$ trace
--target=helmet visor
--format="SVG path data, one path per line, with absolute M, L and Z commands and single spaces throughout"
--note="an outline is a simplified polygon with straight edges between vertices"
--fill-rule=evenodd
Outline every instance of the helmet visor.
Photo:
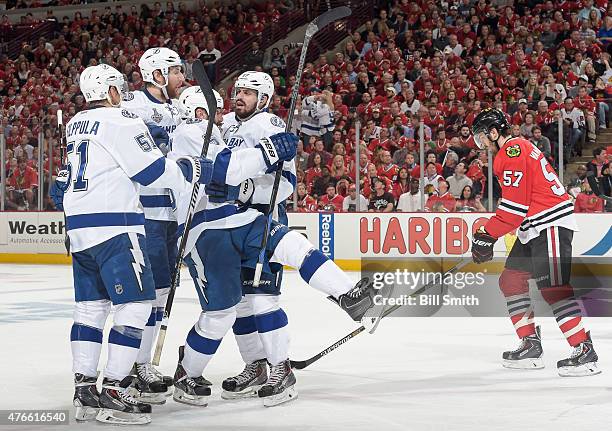
M 488 148 L 488 145 L 490 142 L 485 132 L 481 131 L 474 134 L 474 141 L 476 145 L 479 149 L 483 149 Z

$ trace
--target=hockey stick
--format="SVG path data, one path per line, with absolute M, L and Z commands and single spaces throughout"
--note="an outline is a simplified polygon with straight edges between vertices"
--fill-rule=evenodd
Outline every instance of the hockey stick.
M 183 232 L 178 250 L 174 271 L 172 275 L 172 281 L 165 308 L 164 315 L 161 325 L 152 362 L 154 365 L 158 366 L 160 362 L 161 354 L 165 340 L 167 328 L 175 294 L 180 278 L 180 271 L 183 261 L 188 236 L 194 214 L 199 192 L 200 184 L 196 182 L 193 187 Z M 208 108 L 208 120 L 201 155 L 201 157 L 206 157 L 211 139 L 212 131 L 217 108 L 216 100 L 211 83 L 200 60 L 196 60 L 193 64 L 193 74 L 207 102 Z
M 299 87 L 305 63 L 308 46 L 312 38 L 317 32 L 331 23 L 351 15 L 352 11 L 349 7 L 341 6 L 330 10 L 317 17 L 307 26 L 302 47 L 294 84 L 292 88 L 290 105 L 285 129 L 286 133 L 290 131 L 298 95 Z M 276 170 L 269 206 L 266 210 L 267 223 L 265 224 L 260 247 L 260 252 L 256 266 L 253 282 L 254 288 L 259 286 L 265 255 L 269 232 L 271 227 L 272 219 L 283 169 L 284 163 L 281 163 Z
M 305 360 L 297 361 L 291 360 L 290 362 L 293 369 L 304 369 L 339 347 L 366 330 L 366 326 L 362 325 L 356 329 L 317 354 Z M 449 274 L 453 274 L 470 262 L 469 260 L 462 260 L 446 272 L 444 274 L 441 279 L 443 279 Z M 381 315 L 379 320 L 391 314 L 403 305 L 396 304 L 385 310 Z M 414 292 L 408 296 L 417 296 L 434 286 L 435 282 L 431 282 Z
M 57 122 L 58 130 L 60 137 L 60 158 L 63 170 L 66 163 L 66 151 L 67 145 L 66 138 L 64 134 L 63 113 L 61 109 L 58 109 L 57 114 Z M 64 243 L 68 257 L 70 254 L 70 239 L 67 233 L 67 225 L 66 216 L 64 210 L 64 224 L 65 236 Z M 52 149 L 50 152 L 52 158 Z
M 594 194 L 598 197 L 608 202 L 612 202 L 612 197 L 607 196 L 602 193 L 599 186 L 599 183 L 595 175 L 592 171 L 588 171 L 586 175 L 586 178 L 589 185 Z

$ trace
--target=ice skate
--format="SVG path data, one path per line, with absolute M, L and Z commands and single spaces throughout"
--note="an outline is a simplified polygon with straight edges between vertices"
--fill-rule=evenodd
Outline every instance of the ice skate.
M 179 360 L 174 377 L 174 388 L 173 399 L 178 402 L 190 405 L 205 407 L 208 405 L 208 399 L 211 394 L 210 383 L 202 377 L 197 377 L 193 378 L 188 376 L 182 365 L 183 353 L 183 349 L 179 348 Z
M 99 399 L 100 395 L 96 387 L 97 377 L 88 377 L 76 372 L 75 377 L 75 391 L 73 400 L 73 404 L 76 408 L 75 419 L 78 421 L 94 420 L 99 411 Z
M 523 338 L 518 348 L 512 351 L 507 351 L 503 353 L 503 367 L 511 369 L 540 369 L 544 368 L 543 357 L 543 351 L 541 343 L 540 329 L 537 325 L 535 334 Z
M 370 308 L 374 306 L 374 296 L 376 292 L 369 278 L 365 277 L 358 282 L 354 287 L 346 293 L 341 295 L 337 300 L 335 298 L 329 297 L 332 301 L 337 303 L 353 320 L 359 322 Z
M 286 360 L 279 364 L 271 367 L 269 378 L 265 383 L 258 391 L 258 396 L 263 399 L 263 405 L 267 407 L 274 406 L 297 399 L 298 393 L 294 387 L 296 380 L 291 368 L 290 361 Z
M 141 364 L 135 363 L 131 373 L 136 377 L 135 384 L 135 388 L 141 393 L 135 397 L 140 401 L 151 404 L 164 404 L 166 401 L 166 394 L 168 391 L 168 386 L 163 380 L 163 376 L 149 363 L 145 363 Z
M 265 359 L 260 359 L 246 365 L 242 372 L 235 376 L 225 379 L 222 384 L 223 391 L 220 397 L 227 400 L 235 399 L 257 397 L 259 388 L 267 382 L 267 363 Z
M 100 398 L 100 410 L 96 417 L 97 421 L 106 423 L 115 424 L 136 425 L 147 424 L 151 422 L 151 405 L 139 402 L 133 395 L 132 383 L 134 378 L 133 376 L 128 376 L 121 381 L 105 378 L 103 382 L 102 391 Z
M 560 360 L 557 362 L 558 372 L 561 377 L 576 377 L 594 375 L 601 373 L 601 371 L 597 366 L 598 356 L 593 348 L 593 344 L 590 335 L 590 331 L 587 334 L 587 340 L 574 347 L 572 354 L 569 358 Z

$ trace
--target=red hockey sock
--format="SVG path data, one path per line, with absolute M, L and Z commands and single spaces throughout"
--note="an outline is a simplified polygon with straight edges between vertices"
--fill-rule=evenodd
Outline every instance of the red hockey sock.
M 550 304 L 557 322 L 562 332 L 571 346 L 574 347 L 587 339 L 587 335 L 582 323 L 582 311 L 579 304 L 575 299 L 573 289 L 571 285 L 564 285 L 545 288 L 541 290 L 543 298 Z
M 499 280 L 499 286 L 506 300 L 509 315 L 519 339 L 535 334 L 534 313 L 531 304 L 528 288 L 528 281 L 530 277 L 530 273 L 509 269 L 504 269 Z

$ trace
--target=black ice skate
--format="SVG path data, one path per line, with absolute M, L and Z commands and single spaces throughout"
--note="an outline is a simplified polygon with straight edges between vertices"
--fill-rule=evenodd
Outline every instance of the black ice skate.
M 257 397 L 259 388 L 266 383 L 268 377 L 267 372 L 267 363 L 265 359 L 260 359 L 246 365 L 242 372 L 235 376 L 225 379 L 222 384 L 223 391 L 220 397 L 227 400 L 244 398 Z
M 353 320 L 359 322 L 370 308 L 374 307 L 374 296 L 376 292 L 369 278 L 365 277 L 358 282 L 354 287 L 346 293 L 341 295 L 337 300 L 331 296 L 329 299 L 335 302 L 345 311 L 346 311 Z
M 99 411 L 99 399 L 100 395 L 96 387 L 97 377 L 88 377 L 76 372 L 75 377 L 75 391 L 73 400 L 73 404 L 76 408 L 75 419 L 78 421 L 94 420 Z
M 263 399 L 263 406 L 270 407 L 297 399 L 298 393 L 294 387 L 296 380 L 291 368 L 290 361 L 286 360 L 279 364 L 271 367 L 269 377 L 265 383 L 258 391 L 258 396 Z
M 601 373 L 597 365 L 598 357 L 593 347 L 593 344 L 590 336 L 590 332 L 587 332 L 587 340 L 574 347 L 574 350 L 569 358 L 561 360 L 557 362 L 558 372 L 561 377 L 576 377 L 594 375 Z
M 540 327 L 536 326 L 536 334 L 525 337 L 521 340 L 521 343 L 517 349 L 513 351 L 507 351 L 503 353 L 503 365 L 505 368 L 516 369 L 540 369 L 544 368 L 543 357 L 543 351 L 541 343 Z
M 115 424 L 123 424 L 136 425 L 151 423 L 151 405 L 139 402 L 133 395 L 135 389 L 131 386 L 134 380 L 134 376 L 128 376 L 121 381 L 105 378 L 102 387 L 102 392 L 100 396 L 100 405 L 101 409 L 96 418 L 100 422 Z
M 135 363 L 131 373 L 136 377 L 135 383 L 135 387 L 140 393 L 137 397 L 139 401 L 151 404 L 164 404 L 166 401 L 166 394 L 168 391 L 168 386 L 164 381 L 163 376 L 153 367 L 151 363 L 145 363 L 141 364 Z
M 210 383 L 203 376 L 192 378 L 188 376 L 182 365 L 184 351 L 181 345 L 179 349 L 179 360 L 174 377 L 174 385 L 175 389 L 173 395 L 173 399 L 178 402 L 191 405 L 206 407 L 208 402 L 208 398 L 211 394 Z

